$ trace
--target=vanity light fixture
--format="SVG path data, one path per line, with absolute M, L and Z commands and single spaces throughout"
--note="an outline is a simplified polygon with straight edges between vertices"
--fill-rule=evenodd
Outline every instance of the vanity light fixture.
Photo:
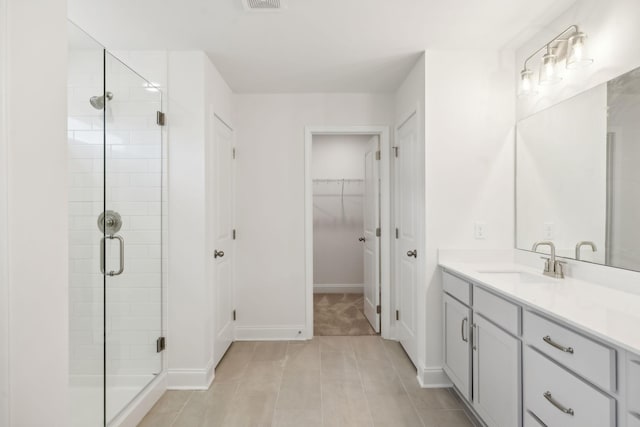
M 529 61 L 544 51 L 541 60 L 538 85 L 548 85 L 560 82 L 563 79 L 559 73 L 559 65 L 564 59 L 566 69 L 572 70 L 581 67 L 589 66 L 593 63 L 593 59 L 586 57 L 585 43 L 587 37 L 585 33 L 580 31 L 577 25 L 571 25 L 557 36 L 536 51 L 525 60 L 523 69 L 520 74 L 521 76 L 521 82 L 520 95 L 528 95 L 536 93 L 533 78 L 534 71 L 528 65 Z

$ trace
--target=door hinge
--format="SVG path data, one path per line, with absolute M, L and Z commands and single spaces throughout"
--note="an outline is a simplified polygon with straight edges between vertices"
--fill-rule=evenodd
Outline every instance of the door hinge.
M 396 317 L 395 315 L 397 322 L 399 319 L 399 310 L 396 310 Z
M 376 236 L 379 237 L 381 236 L 381 228 L 377 227 L 379 228 L 376 228 Z
M 236 314 L 236 310 L 234 309 L 232 313 L 233 322 L 234 320 L 235 322 L 237 318 Z
M 381 160 L 381 151 L 377 150 L 379 151 L 376 151 L 376 160 Z
M 165 337 L 159 337 L 156 342 L 156 348 L 158 354 L 166 349 L 166 341 Z
M 399 239 L 399 228 L 395 228 L 395 235 L 396 239 Z
M 376 308 L 376 313 L 379 314 L 381 313 L 381 305 L 377 305 Z
M 232 232 L 232 239 L 235 240 L 236 240 L 236 229 L 233 229 Z
M 233 148 L 232 151 L 232 158 L 235 159 L 236 159 L 236 148 Z
M 165 126 L 165 113 L 161 112 L 162 111 L 157 111 L 156 122 L 157 125 L 161 126 Z
M 399 153 L 398 155 L 399 151 L 399 147 L 398 146 L 394 146 L 396 147 L 393 147 L 394 153 L 394 155 L 397 159 L 399 155 Z

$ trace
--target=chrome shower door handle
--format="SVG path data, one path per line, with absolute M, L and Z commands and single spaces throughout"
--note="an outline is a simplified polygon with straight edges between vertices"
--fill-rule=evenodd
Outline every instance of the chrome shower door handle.
M 101 273 L 105 275 L 105 243 L 106 239 L 114 240 L 114 239 L 118 240 L 119 244 L 119 269 L 116 271 L 110 271 L 106 274 L 109 276 L 116 276 L 122 274 L 124 270 L 124 240 L 122 236 L 116 235 L 108 235 L 100 239 L 100 265 Z

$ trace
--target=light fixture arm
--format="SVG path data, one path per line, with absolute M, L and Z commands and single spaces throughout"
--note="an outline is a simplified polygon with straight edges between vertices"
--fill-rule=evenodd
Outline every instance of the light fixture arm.
M 547 43 L 537 50 L 526 59 L 524 63 L 524 70 L 528 69 L 527 67 L 528 61 L 536 56 L 545 49 L 549 50 L 551 46 L 554 42 L 560 42 L 568 40 L 560 38 L 567 33 L 572 30 L 574 34 L 579 32 L 579 29 L 577 25 L 571 25 Z

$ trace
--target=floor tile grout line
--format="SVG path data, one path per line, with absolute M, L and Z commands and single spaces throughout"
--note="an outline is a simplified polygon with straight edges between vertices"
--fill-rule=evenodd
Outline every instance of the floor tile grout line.
M 170 424 L 170 427 L 174 426 L 181 413 L 182 413 L 184 409 L 187 405 L 193 396 L 194 392 L 190 390 L 188 398 L 185 401 L 179 410 L 176 414 L 173 420 Z
M 271 426 L 274 426 L 275 424 L 276 415 L 278 402 L 280 397 L 280 393 L 282 388 L 284 373 L 284 365 L 280 376 L 280 381 L 273 408 L 273 412 L 271 420 Z M 290 342 L 286 340 L 286 346 L 285 351 L 284 360 L 286 363 L 286 357 L 288 353 Z
M 250 341 L 253 345 L 252 351 L 251 351 L 242 373 L 239 378 L 236 382 L 236 386 L 234 390 L 233 395 L 228 405 L 232 408 L 238 395 L 240 388 L 240 384 L 244 378 L 246 374 L 247 368 L 250 364 L 257 347 L 257 342 Z M 229 415 L 228 411 L 224 416 L 222 420 L 222 425 L 225 425 L 226 420 Z M 215 383 L 215 376 L 214 381 Z
M 387 347 L 383 341 L 384 350 L 391 363 L 392 368 L 395 374 L 406 394 L 413 409 L 415 414 L 418 418 L 423 427 L 427 427 L 425 422 L 420 415 L 420 413 L 417 408 L 411 395 L 403 379 L 400 375 L 396 366 L 396 365 L 391 357 L 390 352 Z
M 367 406 L 367 409 L 371 423 L 370 425 L 373 427 L 375 425 L 373 417 L 373 414 L 371 410 L 371 406 L 365 388 L 359 361 L 354 346 L 354 360 L 355 360 L 361 387 L 365 402 Z M 351 340 L 349 340 L 352 346 L 353 347 Z

